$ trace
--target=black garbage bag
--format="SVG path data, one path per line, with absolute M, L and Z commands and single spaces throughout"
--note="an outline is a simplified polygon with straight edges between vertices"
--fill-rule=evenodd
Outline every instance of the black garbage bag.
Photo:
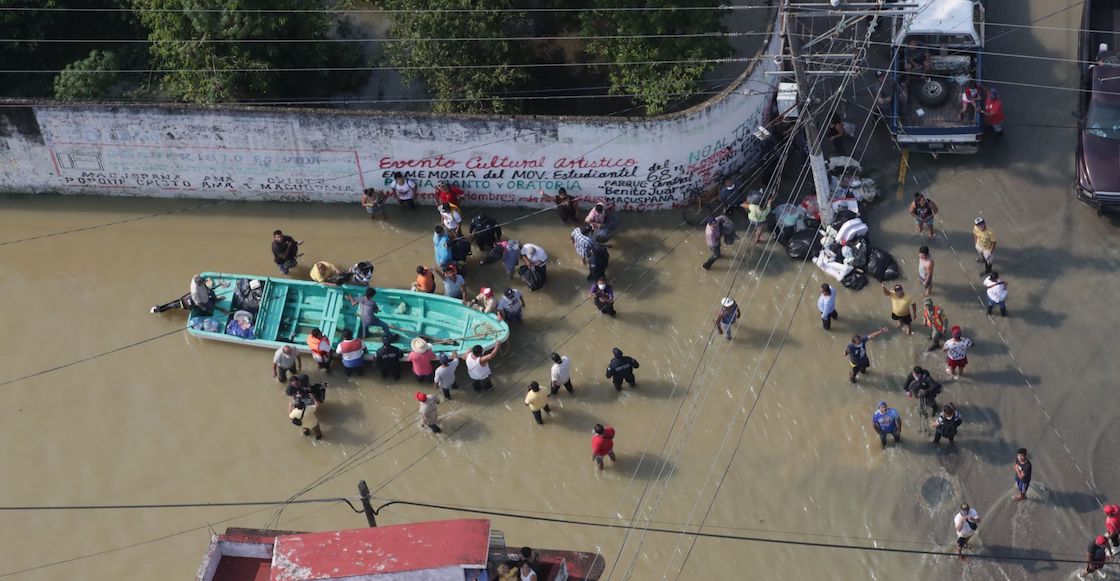
M 834 214 L 834 218 L 832 222 L 832 227 L 837 230 L 846 222 L 852 219 L 859 218 L 860 216 L 854 212 L 845 209 L 841 209 Z
M 894 260 L 888 253 L 878 248 L 871 248 L 869 252 L 867 264 L 865 271 L 868 275 L 880 281 L 884 281 L 884 275 L 887 265 Z
M 866 286 L 867 282 L 866 276 L 858 270 L 854 269 L 842 278 L 841 283 L 844 287 L 853 290 L 860 290 Z
M 868 265 L 870 250 L 870 246 L 866 239 L 861 238 L 849 242 L 847 246 L 850 248 L 853 254 L 853 259 L 848 263 L 854 268 L 862 270 L 866 269 Z
M 881 281 L 891 281 L 900 277 L 900 271 L 898 263 L 892 259 L 884 270 L 884 271 Z
M 815 230 L 805 230 L 791 235 L 788 242 L 785 247 L 788 256 L 793 259 L 798 260 L 803 260 L 810 256 L 814 256 L 820 252 L 821 247 L 820 238 Z

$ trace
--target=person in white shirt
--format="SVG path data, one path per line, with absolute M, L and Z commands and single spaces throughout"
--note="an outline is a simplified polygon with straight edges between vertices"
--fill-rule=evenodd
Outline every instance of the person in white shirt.
M 838 315 L 835 308 L 835 292 L 829 284 L 821 284 L 821 293 L 818 298 L 817 306 L 821 316 L 823 329 L 830 330 L 832 319 L 838 319 Z
M 957 535 L 957 552 L 961 560 L 964 560 L 963 551 L 971 538 L 975 533 L 981 519 L 977 512 L 966 503 L 961 505 L 961 508 L 954 518 L 954 530 Z
M 452 389 L 458 389 L 455 374 L 459 364 L 459 357 L 457 352 L 453 352 L 449 357 L 447 354 L 439 354 L 439 360 L 440 364 L 434 373 L 434 382 L 437 388 L 441 389 L 445 399 L 449 401 L 452 399 L 451 392 Z
M 1007 313 L 1005 303 L 1007 296 L 1007 283 L 999 278 L 999 274 L 993 270 L 983 282 L 986 289 L 987 299 L 987 314 L 991 316 L 993 307 L 998 306 L 1002 317 L 1006 317 Z
M 554 352 L 549 355 L 553 363 L 551 370 L 551 382 L 550 395 L 554 396 L 558 394 L 561 387 L 565 387 L 569 394 L 574 394 L 574 390 L 571 381 L 571 361 L 569 357 L 560 355 Z
M 546 251 L 541 247 L 537 245 L 529 243 L 522 244 L 521 251 L 520 251 L 523 263 L 528 267 L 537 271 L 541 277 L 542 283 L 546 278 L 546 270 L 549 256 Z
M 415 181 L 411 179 L 406 179 L 402 172 L 394 172 L 394 180 L 391 186 L 393 191 L 398 199 L 400 204 L 412 210 L 415 210 L 415 196 L 417 192 L 417 185 Z
M 491 379 L 491 371 L 488 363 L 499 353 L 500 342 L 495 342 L 494 349 L 489 353 L 483 355 L 483 349 L 481 345 L 475 345 L 472 349 L 470 353 L 466 354 L 465 359 L 469 377 L 472 379 L 473 389 L 477 392 L 493 389 L 493 385 Z
M 448 233 L 453 233 L 455 237 L 462 237 L 461 227 L 462 216 L 459 210 L 454 206 L 450 204 L 442 204 L 439 208 L 442 223 Z
M 951 338 L 945 342 L 942 348 L 946 353 L 946 371 L 955 379 L 960 377 L 968 363 L 967 352 L 969 348 L 973 345 L 971 339 L 962 336 L 962 330 L 960 326 L 953 326 L 951 329 Z

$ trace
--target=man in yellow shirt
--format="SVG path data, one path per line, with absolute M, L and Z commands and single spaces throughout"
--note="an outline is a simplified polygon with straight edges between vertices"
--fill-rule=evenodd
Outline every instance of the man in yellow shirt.
M 310 275 L 313 281 L 323 284 L 334 286 L 340 271 L 337 266 L 325 261 L 318 261 L 312 267 L 310 271 Z
M 987 227 L 985 220 L 981 217 L 977 217 L 974 221 L 974 229 L 973 229 L 975 248 L 978 254 L 977 262 L 982 262 L 985 266 L 984 274 L 990 273 L 992 268 L 997 241 L 995 234 Z
M 910 297 L 906 295 L 901 285 L 895 285 L 892 290 L 887 288 L 885 284 L 881 282 L 881 287 L 883 294 L 889 298 L 891 303 L 891 318 L 898 322 L 898 328 L 908 335 L 912 334 L 911 327 L 913 319 L 916 315 L 916 306 L 913 302 Z
M 533 415 L 537 423 L 543 425 L 542 411 L 551 414 L 550 408 L 548 404 L 548 392 L 540 389 L 539 383 L 533 380 L 528 387 L 526 396 L 524 402 L 529 408 Z

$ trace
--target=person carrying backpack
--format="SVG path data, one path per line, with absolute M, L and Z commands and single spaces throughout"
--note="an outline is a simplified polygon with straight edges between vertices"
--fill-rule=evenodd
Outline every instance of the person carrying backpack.
M 951 445 L 962 422 L 961 415 L 956 409 L 952 402 L 944 406 L 941 412 L 931 423 L 931 427 L 934 431 L 933 444 L 939 444 L 942 437 L 946 438 Z

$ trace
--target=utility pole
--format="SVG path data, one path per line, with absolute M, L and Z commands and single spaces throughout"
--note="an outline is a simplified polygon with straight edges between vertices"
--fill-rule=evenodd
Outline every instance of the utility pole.
M 782 7 L 783 13 L 783 32 L 789 50 L 796 81 L 802 102 L 801 114 L 805 116 L 805 131 L 810 150 L 809 160 L 820 211 L 822 225 L 827 226 L 831 225 L 833 217 L 830 186 L 824 158 L 821 150 L 820 135 L 815 121 L 809 107 L 811 100 L 810 87 L 801 54 L 801 40 L 795 29 L 795 17 L 790 6 L 790 0 L 784 0 Z
M 370 491 L 365 481 L 361 480 L 358 484 L 358 489 L 363 510 L 369 527 L 377 527 L 375 512 L 371 505 L 371 496 Z

